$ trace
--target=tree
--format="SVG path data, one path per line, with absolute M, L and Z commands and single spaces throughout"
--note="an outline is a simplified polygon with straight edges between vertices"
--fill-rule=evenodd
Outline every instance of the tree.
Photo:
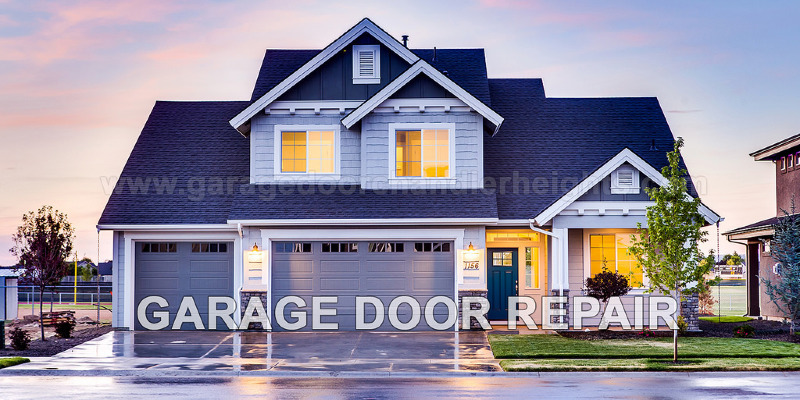
M 657 291 L 672 296 L 679 305 L 674 318 L 677 322 L 681 315 L 680 302 L 683 295 L 692 292 L 696 292 L 705 285 L 704 275 L 713 267 L 713 263 L 700 262 L 705 258 L 699 248 L 699 244 L 705 241 L 707 233 L 700 229 L 705 225 L 705 220 L 699 211 L 700 199 L 690 197 L 687 193 L 686 170 L 680 167 L 680 151 L 684 141 L 679 137 L 674 146 L 674 150 L 667 154 L 669 165 L 662 168 L 661 173 L 667 181 L 664 186 L 644 189 L 654 204 L 646 208 L 647 230 L 638 224 L 638 235 L 632 235 L 629 251 L 638 260 L 650 282 L 649 292 Z M 678 330 L 673 327 L 673 361 L 677 361 Z
M 777 269 L 777 277 L 771 280 L 762 277 L 761 282 L 764 286 L 767 294 L 778 309 L 791 319 L 790 330 L 793 335 L 796 331 L 797 325 L 800 321 L 800 218 L 796 213 L 794 199 L 792 197 L 791 208 L 791 213 L 783 210 L 784 215 L 774 227 L 774 237 L 771 244 L 771 256 L 779 265 Z
M 24 214 L 22 218 L 22 223 L 12 237 L 14 245 L 10 251 L 18 260 L 26 277 L 39 288 L 40 321 L 42 341 L 45 341 L 42 312 L 43 306 L 43 296 L 45 289 L 58 283 L 67 273 L 66 261 L 73 249 L 74 229 L 67 219 L 66 214 L 60 212 L 49 206 L 44 206 L 37 211 Z

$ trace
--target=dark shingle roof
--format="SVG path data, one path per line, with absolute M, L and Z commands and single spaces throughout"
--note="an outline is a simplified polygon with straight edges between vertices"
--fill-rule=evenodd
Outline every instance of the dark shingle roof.
M 370 219 L 393 218 L 497 218 L 496 201 L 494 193 L 490 191 L 472 190 L 405 190 L 389 191 L 361 190 L 359 186 L 333 186 L 257 185 L 241 191 L 234 200 L 230 216 L 230 220 L 273 219 Z
M 666 152 L 673 148 L 673 136 L 656 98 L 541 98 L 538 92 L 541 81 L 520 79 L 489 79 L 493 108 L 506 119 L 497 135 L 491 137 L 484 135 L 485 176 L 497 179 L 518 177 L 517 182 L 528 182 L 530 190 L 515 190 L 509 183 L 508 190 L 498 192 L 498 212 L 501 219 L 525 219 L 534 217 L 567 192 L 584 178 L 627 147 L 659 170 L 667 164 Z M 654 143 L 657 150 L 651 149 Z
M 484 49 L 436 49 L 436 61 L 433 61 L 433 49 L 418 49 L 412 51 L 443 73 L 446 71 L 449 78 L 489 106 L 491 101 L 488 84 Z M 265 54 L 251 97 L 251 102 L 258 99 L 316 55 L 321 50 L 276 50 L 268 49 Z
M 166 102 L 160 101 L 155 104 L 123 170 L 114 192 L 111 196 L 98 224 L 149 224 L 226 223 L 232 195 L 224 183 L 220 194 L 212 184 L 233 179 L 238 187 L 241 183 L 248 182 L 249 168 L 249 141 L 237 133 L 227 121 L 247 106 L 248 102 Z M 157 190 L 156 181 L 160 184 L 165 181 L 175 186 L 172 190 Z M 141 190 L 137 183 L 147 183 L 147 191 Z M 206 190 L 198 191 L 201 186 Z
M 723 235 L 733 235 L 747 232 L 752 231 L 756 231 L 771 228 L 779 222 L 782 217 L 773 217 L 734 229 L 730 231 L 723 233 Z

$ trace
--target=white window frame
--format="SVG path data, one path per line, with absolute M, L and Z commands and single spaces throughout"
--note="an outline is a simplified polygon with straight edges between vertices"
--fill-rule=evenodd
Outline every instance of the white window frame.
M 787 168 L 793 168 L 794 166 L 794 154 L 789 154 L 787 157 Z
M 586 279 L 590 277 L 591 271 L 590 235 L 615 235 L 615 252 L 616 254 L 616 235 L 629 235 L 636 234 L 636 230 L 622 229 L 584 229 L 583 236 L 583 265 L 584 269 L 583 274 L 583 282 L 581 282 L 581 286 L 583 286 Z M 643 273 L 642 280 L 643 287 L 631 287 L 629 293 L 630 294 L 644 294 L 650 287 L 650 283 L 647 275 Z M 617 271 L 617 267 L 616 263 L 617 259 L 615 254 L 615 260 L 614 271 Z
M 786 158 L 785 156 L 780 158 L 780 169 L 781 171 L 785 171 L 786 169 Z
M 611 194 L 639 194 L 641 189 L 640 186 L 640 175 L 638 170 L 632 166 L 628 165 L 622 165 L 612 172 L 611 177 Z M 619 176 L 620 172 L 631 172 L 633 179 L 631 185 L 621 185 L 619 181 Z
M 340 129 L 338 125 L 275 125 L 274 130 L 273 146 L 274 154 L 274 177 L 284 181 L 293 180 L 303 181 L 304 180 L 315 180 L 320 178 L 327 179 L 338 179 L 341 177 L 340 142 Z M 305 131 L 306 133 L 310 131 L 334 131 L 334 173 L 282 172 L 282 133 L 287 131 Z
M 353 45 L 352 57 L 353 65 L 352 71 L 353 77 L 353 84 L 379 84 L 381 79 L 380 76 L 380 45 Z M 369 76 L 364 76 L 360 75 L 359 54 L 362 52 L 372 52 L 374 56 L 373 74 Z
M 432 183 L 445 184 L 456 184 L 456 177 L 455 158 L 456 154 L 455 131 L 456 127 L 455 123 L 388 123 L 389 149 L 389 169 L 388 176 L 390 184 L 428 184 Z M 399 130 L 423 130 L 426 129 L 448 129 L 449 140 L 448 138 L 449 154 L 448 177 L 400 177 L 396 176 L 396 132 Z

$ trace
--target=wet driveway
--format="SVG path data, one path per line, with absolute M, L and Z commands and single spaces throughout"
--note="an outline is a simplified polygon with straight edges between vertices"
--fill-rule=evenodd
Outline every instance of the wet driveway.
M 481 332 L 414 332 L 392 333 L 370 332 L 283 332 L 275 333 L 253 332 L 120 332 L 110 333 L 52 357 L 40 359 L 6 370 L 19 370 L 116 371 L 221 371 L 240 372 L 249 371 L 330 373 L 351 372 L 384 374 L 401 373 L 502 371 L 491 353 L 485 334 Z

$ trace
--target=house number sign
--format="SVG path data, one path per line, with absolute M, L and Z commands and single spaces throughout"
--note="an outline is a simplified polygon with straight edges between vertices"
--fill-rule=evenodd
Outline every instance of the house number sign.
M 478 270 L 479 268 L 479 261 L 464 261 L 464 270 Z

